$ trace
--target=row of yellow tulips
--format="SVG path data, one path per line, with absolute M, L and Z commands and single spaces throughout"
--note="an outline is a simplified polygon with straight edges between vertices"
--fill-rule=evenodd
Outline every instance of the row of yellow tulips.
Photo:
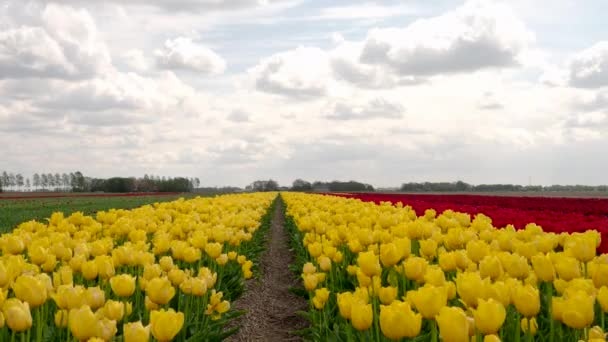
M 131 210 L 112 210 L 100 212 L 94 217 L 76 213 L 66 217 L 61 213 L 54 213 L 46 223 L 32 221 L 21 224 L 11 232 L 0 237 L 0 341 L 45 341 L 148 341 L 151 337 L 158 341 L 197 341 L 223 338 L 234 331 L 223 331 L 227 321 L 240 313 L 230 311 L 230 302 L 243 292 L 243 280 L 252 277 L 255 259 L 263 247 L 263 230 L 269 227 L 270 211 L 276 193 L 219 196 L 214 198 L 198 198 L 151 205 Z
M 287 205 L 287 227 L 294 241 L 296 260 L 310 303 L 310 328 L 302 332 L 311 339 L 345 341 L 356 340 L 475 341 L 605 341 L 605 316 L 608 311 L 608 255 L 595 255 L 601 236 L 595 231 L 572 234 L 544 233 L 542 228 L 532 223 L 519 232 L 511 226 L 494 228 L 490 218 L 480 214 L 473 217 L 465 213 L 447 211 L 439 215 L 431 209 L 419 216 L 409 206 L 365 203 L 358 200 L 311 194 L 284 193 L 283 197 Z

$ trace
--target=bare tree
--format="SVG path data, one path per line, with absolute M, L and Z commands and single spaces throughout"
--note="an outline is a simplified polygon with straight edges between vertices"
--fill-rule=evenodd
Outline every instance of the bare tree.
M 25 186 L 28 192 L 31 190 L 31 184 L 29 176 L 27 179 L 26 177 Z
M 18 173 L 15 177 L 15 181 L 20 191 L 23 191 L 22 187 L 24 186 L 24 178 L 22 174 Z
M 38 189 L 41 184 L 41 179 L 39 174 L 37 173 L 36 172 L 33 176 L 33 183 L 35 190 L 39 190 Z

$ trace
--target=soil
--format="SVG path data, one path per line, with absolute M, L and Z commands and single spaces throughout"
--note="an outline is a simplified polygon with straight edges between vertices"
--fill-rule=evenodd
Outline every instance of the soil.
M 307 327 L 307 321 L 295 312 L 300 311 L 306 311 L 308 307 L 305 300 L 289 291 L 290 287 L 300 286 L 300 282 L 287 267 L 293 260 L 293 254 L 289 249 L 287 232 L 284 227 L 283 204 L 278 202 L 274 214 L 270 230 L 268 234 L 268 248 L 262 256 L 260 263 L 260 279 L 252 279 L 246 285 L 246 289 L 242 297 L 237 300 L 234 306 L 238 310 L 245 310 L 246 314 L 235 321 L 235 325 L 241 326 L 239 331 L 226 340 L 230 341 L 301 341 L 300 337 L 293 334 L 293 332 Z

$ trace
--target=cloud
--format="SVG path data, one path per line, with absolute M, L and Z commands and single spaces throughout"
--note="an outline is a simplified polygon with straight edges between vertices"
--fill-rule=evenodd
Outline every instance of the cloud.
M 508 7 L 484 1 L 470 1 L 460 8 L 440 16 L 417 20 L 405 28 L 391 28 L 373 29 L 367 34 L 360 56 L 361 63 L 372 65 L 381 65 L 400 75 L 413 76 L 429 76 L 449 73 L 468 72 L 487 68 L 516 66 L 521 53 L 534 38 L 522 21 L 518 19 Z
M 496 110 L 503 109 L 504 105 L 500 102 L 492 92 L 486 92 L 480 100 L 478 104 L 478 108 L 484 110 Z
M 149 70 L 149 64 L 144 54 L 141 50 L 137 49 L 132 49 L 128 51 L 123 55 L 123 60 L 126 65 L 132 70 L 139 72 L 143 72 Z
M 316 20 L 342 20 L 365 19 L 377 19 L 414 14 L 417 12 L 415 8 L 404 6 L 383 6 L 376 3 L 364 3 L 362 4 L 354 4 L 345 6 L 329 7 L 323 8 L 318 16 L 312 18 Z
M 164 47 L 155 51 L 157 65 L 162 69 L 175 70 L 187 70 L 207 74 L 222 74 L 226 68 L 226 63 L 224 59 L 212 50 L 200 44 L 194 43 L 191 38 L 179 37 L 174 39 L 166 41 Z
M 228 115 L 227 119 L 232 122 L 238 123 L 245 122 L 249 122 L 250 120 L 250 115 L 246 112 L 242 110 L 234 110 Z
M 238 10 L 255 7 L 267 6 L 274 3 L 280 2 L 285 0 L 131 0 L 128 5 L 144 6 L 153 7 L 167 11 L 174 12 L 205 11 L 221 11 Z M 61 3 L 73 5 L 87 5 L 91 3 L 87 0 L 35 0 L 42 3 Z M 106 3 L 115 3 L 121 5 L 125 5 L 125 0 L 107 0 Z
M 30 77 L 45 78 L 80 79 L 91 77 L 106 70 L 111 67 L 111 59 L 106 46 L 100 39 L 94 20 L 86 10 L 77 10 L 69 7 L 53 4 L 48 4 L 39 15 L 31 16 L 21 25 L 10 26 L 3 30 L 0 27 L 0 78 L 26 78 Z
M 262 59 L 259 64 L 248 71 L 255 81 L 255 88 L 260 91 L 284 96 L 294 98 L 305 99 L 318 98 L 327 94 L 327 87 L 330 77 L 330 72 L 327 53 L 318 48 L 308 47 L 299 47 L 295 49 L 275 54 L 267 58 Z
M 570 85 L 581 88 L 597 88 L 605 86 L 608 86 L 608 41 L 603 41 L 597 43 L 591 47 L 575 55 L 569 65 L 569 77 Z
M 363 105 L 355 105 L 351 102 L 338 102 L 333 105 L 330 112 L 326 117 L 331 120 L 358 120 L 381 119 L 398 119 L 402 117 L 405 110 L 403 106 L 397 103 L 390 102 L 382 98 L 376 98 Z
M 415 85 L 424 82 L 423 78 L 408 76 L 403 77 L 393 72 L 387 71 L 383 66 L 364 64 L 359 61 L 361 45 L 356 43 L 343 41 L 339 46 L 334 49 L 331 53 L 330 63 L 333 75 L 337 79 L 350 83 L 362 88 L 376 89 L 389 88 L 395 87 L 401 85 Z

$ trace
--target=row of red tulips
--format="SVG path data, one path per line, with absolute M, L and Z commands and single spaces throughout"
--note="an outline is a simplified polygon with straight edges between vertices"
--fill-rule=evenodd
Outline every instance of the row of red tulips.
M 597 230 L 602 236 L 602 243 L 598 249 L 598 253 L 608 253 L 608 200 L 600 199 L 579 199 L 559 198 L 525 197 L 478 196 L 470 195 L 419 195 L 397 194 L 361 193 L 337 194 L 338 195 L 377 203 L 384 202 L 401 203 L 411 206 L 417 213 L 421 214 L 427 209 L 434 209 L 439 213 L 448 209 L 473 215 L 481 213 L 490 217 L 495 227 L 504 227 L 511 223 L 516 229 L 523 229 L 528 223 L 535 223 L 548 232 L 583 232 L 589 230 Z M 596 214 L 587 214 L 591 210 L 584 211 L 584 203 L 588 203 L 588 207 L 597 209 Z M 599 203 L 604 203 L 605 207 L 603 214 L 599 214 L 600 208 Z

